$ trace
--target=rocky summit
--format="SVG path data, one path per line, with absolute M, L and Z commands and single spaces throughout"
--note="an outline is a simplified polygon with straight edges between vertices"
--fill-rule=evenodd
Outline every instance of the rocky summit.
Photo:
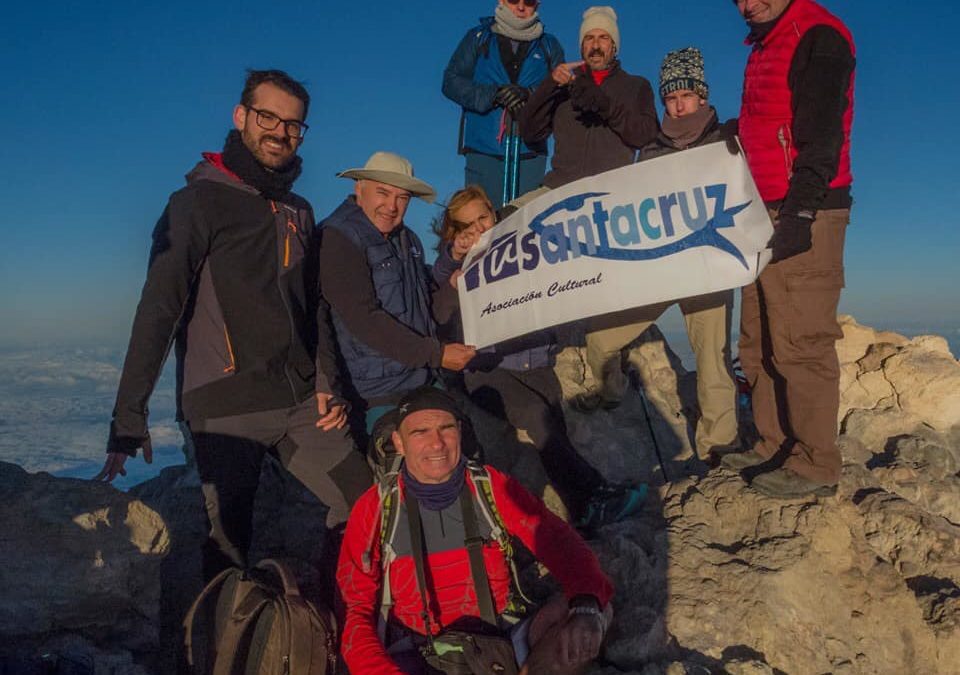
M 772 500 L 752 490 L 733 472 L 700 464 L 690 446 L 697 415 L 695 373 L 687 372 L 654 326 L 623 354 L 639 385 L 618 409 L 586 415 L 565 410 L 574 445 L 612 481 L 650 483 L 649 499 L 641 516 L 602 529 L 592 543 L 616 585 L 615 616 L 602 661 L 591 671 L 597 675 L 714 673 L 747 674 L 960 673 L 960 366 L 941 337 L 909 338 L 859 325 L 851 317 L 840 317 L 844 336 L 837 346 L 842 368 L 840 426 L 844 468 L 836 497 Z M 199 482 L 194 471 L 184 466 L 165 469 L 160 476 L 125 493 L 101 484 L 28 473 L 11 464 L 0 464 L 0 656 L 27 660 L 39 655 L 83 662 L 114 675 L 176 672 L 181 616 L 200 585 L 199 549 L 204 537 Z M 323 508 L 310 494 L 269 467 L 259 495 L 254 555 L 282 555 L 300 560 L 307 587 L 323 524 Z M 478 411 L 470 411 L 489 462 L 513 473 L 562 513 L 537 456 L 523 437 Z M 567 398 L 590 386 L 581 348 L 569 347 L 556 366 Z M 549 587 L 533 565 L 525 574 L 535 595 Z M 749 408 L 743 408 L 743 436 L 751 438 Z

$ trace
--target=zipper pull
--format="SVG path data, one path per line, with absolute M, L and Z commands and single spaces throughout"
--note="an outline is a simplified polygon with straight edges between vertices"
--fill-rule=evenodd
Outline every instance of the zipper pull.
M 291 232 L 295 233 L 298 231 L 296 226 L 293 221 L 288 219 L 287 222 L 287 229 L 285 239 L 285 243 L 283 267 L 288 269 L 290 262 L 290 240 Z

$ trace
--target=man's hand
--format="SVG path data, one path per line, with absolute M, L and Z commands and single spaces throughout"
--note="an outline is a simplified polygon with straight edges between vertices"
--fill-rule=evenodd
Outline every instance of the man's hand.
M 472 226 L 463 230 L 456 235 L 451 250 L 451 255 L 455 261 L 462 261 L 471 248 L 475 245 L 481 234 L 479 228 Z
M 92 480 L 108 482 L 112 482 L 118 475 L 126 476 L 125 463 L 130 454 L 125 449 L 135 453 L 137 448 L 142 448 L 144 461 L 148 464 L 152 464 L 152 444 L 149 436 L 142 439 L 138 439 L 126 437 L 116 437 L 112 435 L 108 443 L 108 449 L 106 461 L 102 469 Z
M 112 482 L 117 475 L 126 476 L 126 471 L 124 465 L 128 455 L 121 453 L 108 453 L 105 463 L 101 471 L 92 479 L 96 481 Z
M 458 269 L 453 272 L 450 277 L 449 280 L 450 285 L 455 289 L 458 289 L 458 280 L 463 274 L 462 270 Z
M 727 150 L 731 155 L 738 155 L 742 151 L 737 138 L 738 132 L 738 118 L 733 118 L 719 125 L 719 134 L 721 138 L 725 142 Z
M 584 65 L 585 61 L 579 61 L 559 64 L 551 73 L 551 77 L 556 84 L 560 86 L 565 86 L 569 84 L 575 79 L 574 70 Z
M 586 73 L 578 76 L 570 86 L 570 97 L 574 107 L 584 111 L 598 114 L 605 119 L 609 116 L 611 109 L 611 102 L 609 98 L 594 81 L 592 75 Z
M 771 263 L 776 263 L 810 250 L 812 246 L 812 227 L 813 219 L 797 215 L 781 214 L 775 227 L 774 233 L 767 245 L 773 252 Z
M 525 104 L 529 96 L 529 92 L 526 88 L 519 85 L 511 84 L 500 86 L 497 91 L 494 101 L 495 104 L 508 110 L 510 114 L 516 117 Z
M 442 367 L 448 370 L 455 371 L 461 371 L 473 359 L 476 354 L 476 348 L 458 343 L 443 344 Z
M 331 401 L 335 398 L 332 394 L 324 393 L 316 393 L 319 418 L 315 426 L 325 431 L 329 431 L 335 429 L 342 429 L 347 421 L 347 413 L 346 406 L 341 403 L 331 405 Z
M 572 614 L 560 630 L 557 659 L 561 669 L 568 669 L 577 667 L 598 657 L 603 637 L 603 617 L 599 614 Z

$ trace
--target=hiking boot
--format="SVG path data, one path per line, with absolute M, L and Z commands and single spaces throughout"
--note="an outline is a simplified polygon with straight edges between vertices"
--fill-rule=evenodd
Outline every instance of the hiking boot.
M 706 456 L 701 456 L 698 449 L 698 456 L 702 462 L 711 468 L 715 468 L 720 466 L 722 460 L 726 455 L 743 453 L 745 451 L 743 446 L 738 442 L 730 444 L 718 445 L 712 447 L 707 451 Z
M 607 525 L 619 522 L 635 514 L 641 510 L 647 494 L 648 489 L 646 483 L 636 486 L 620 487 L 606 486 L 597 491 L 587 504 L 581 517 L 576 524 L 577 528 L 590 532 Z
M 739 472 L 749 467 L 758 465 L 767 461 L 767 459 L 752 449 L 740 452 L 729 453 L 721 455 L 721 463 L 723 467 L 736 472 Z
M 578 393 L 570 400 L 570 404 L 573 409 L 581 413 L 588 414 L 592 413 L 601 408 L 607 411 L 615 409 L 621 404 L 620 400 L 605 399 L 599 392 L 588 392 L 586 393 Z
M 780 468 L 773 471 L 757 475 L 750 483 L 750 486 L 765 495 L 775 498 L 797 498 L 812 495 L 823 497 L 835 496 L 837 489 L 837 484 L 827 484 L 805 478 L 788 468 Z

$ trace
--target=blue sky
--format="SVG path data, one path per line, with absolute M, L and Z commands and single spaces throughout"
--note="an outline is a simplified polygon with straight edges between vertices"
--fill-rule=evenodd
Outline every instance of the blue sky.
M 307 82 L 314 99 L 298 191 L 311 200 L 319 217 L 331 212 L 351 187 L 334 173 L 363 163 L 373 150 L 388 149 L 409 156 L 420 175 L 448 196 L 462 181 L 462 159 L 455 155 L 459 110 L 439 93 L 442 71 L 457 42 L 478 16 L 491 13 L 494 2 L 413 3 L 382 0 L 349 3 L 236 1 L 227 3 L 109 1 L 105 2 L 18 4 L 6 7 L 0 31 L 0 59 L 4 65 L 0 154 L 0 347 L 46 344 L 124 345 L 143 280 L 151 230 L 167 199 L 202 152 L 220 148 L 248 67 L 278 67 Z M 841 307 L 863 321 L 885 327 L 960 328 L 959 226 L 955 205 L 958 177 L 956 7 L 946 0 L 923 3 L 828 1 L 825 5 L 847 21 L 858 43 L 857 96 L 853 154 L 856 204 L 847 240 L 847 290 Z M 666 3 L 631 0 L 618 2 L 624 67 L 655 82 L 661 57 L 668 50 L 696 44 L 705 54 L 712 100 L 724 118 L 736 115 L 745 60 L 744 25 L 729 1 L 711 0 Z M 549 30 L 558 36 L 572 60 L 583 2 L 544 0 L 541 10 Z M 422 232 L 436 210 L 416 203 L 407 222 Z

